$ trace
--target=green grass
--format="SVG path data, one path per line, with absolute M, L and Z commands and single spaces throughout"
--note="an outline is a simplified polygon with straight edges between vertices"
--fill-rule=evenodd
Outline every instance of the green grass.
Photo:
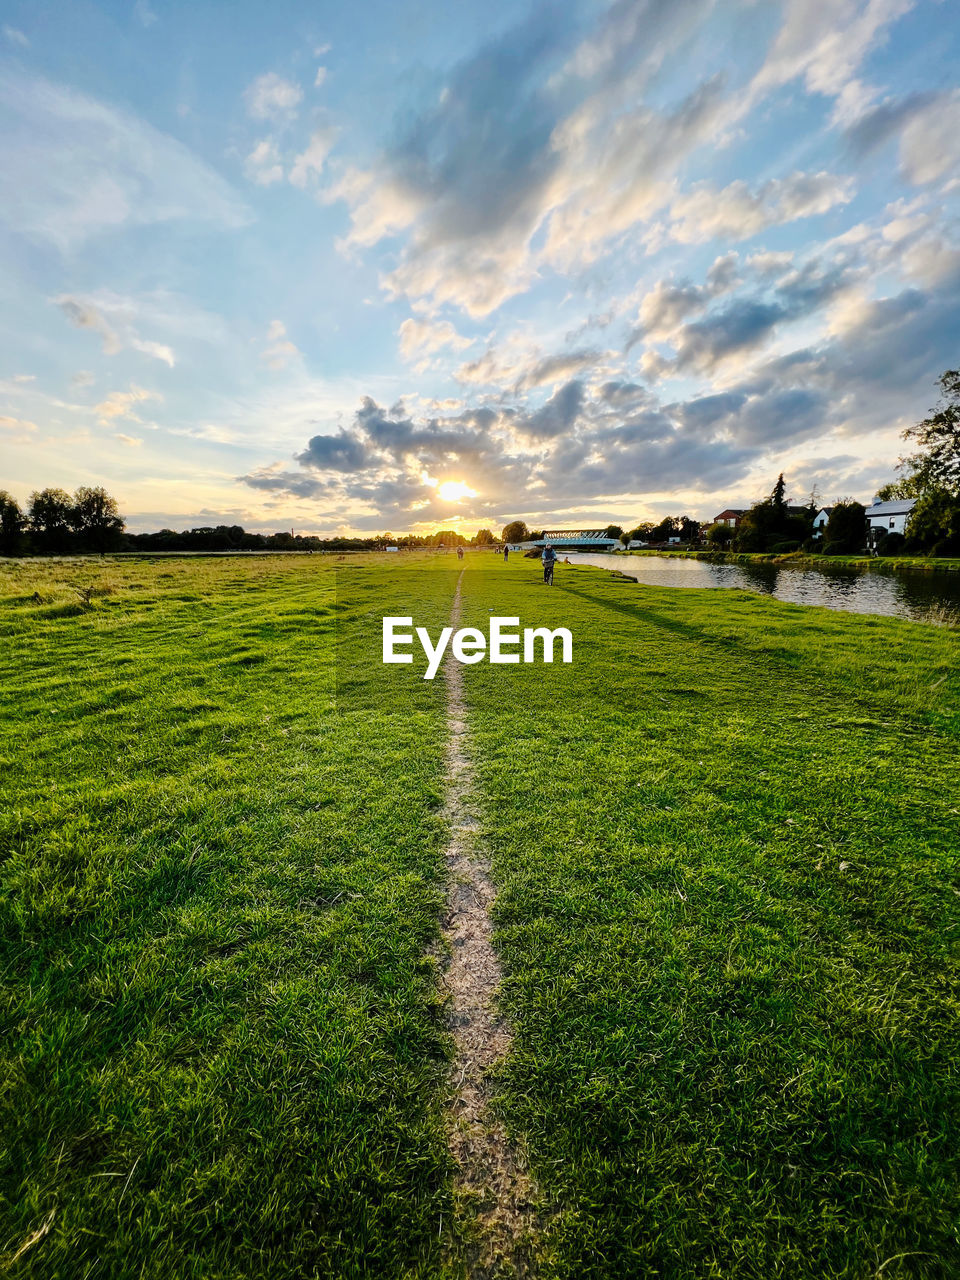
M 0 1251 L 8 1259 L 46 1223 L 50 1228 L 8 1271 L 18 1277 L 444 1276 L 457 1274 L 455 1210 L 442 1116 L 448 1053 L 432 960 L 443 903 L 443 688 L 378 665 L 375 638 L 382 614 L 410 614 L 433 632 L 447 616 L 460 564 L 451 556 L 13 562 L 0 567 L 0 958 L 4 971 Z M 468 554 L 463 582 L 464 624 L 484 625 L 491 612 L 573 629 L 574 666 L 465 668 L 479 802 L 498 883 L 497 930 L 516 1042 L 500 1073 L 497 1107 L 529 1147 L 551 1217 L 541 1246 L 544 1277 L 953 1277 L 960 1273 L 960 1034 L 958 826 L 960 819 L 960 640 L 953 629 L 800 608 L 741 592 L 651 589 L 592 570 L 560 567 L 551 592 L 532 561 Z
M 960 1273 L 958 953 L 960 938 L 957 634 L 913 624 L 811 611 L 737 593 L 650 589 L 583 569 L 559 568 L 553 593 L 536 584 L 536 567 L 521 562 L 515 575 L 470 585 L 465 618 L 496 612 L 571 626 L 578 643 L 573 669 L 471 667 L 466 682 L 499 897 L 497 936 L 507 970 L 505 1002 L 518 1030 L 514 1053 L 502 1072 L 501 1106 L 514 1129 L 528 1137 L 543 1189 L 562 1209 L 549 1242 L 550 1274 L 566 1276 L 876 1276 L 954 1276 Z
M 428 946 L 437 937 L 441 898 L 442 690 L 426 686 L 409 715 L 336 713 L 333 703 L 334 562 L 319 559 L 23 565 L 7 573 L 2 616 L 2 968 L 7 978 L 3 1002 L 1 1247 L 8 1257 L 54 1213 L 49 1234 L 15 1264 L 13 1275 L 197 1277 L 433 1274 L 439 1264 L 438 1222 L 450 1212 L 448 1158 L 437 1105 L 446 1052 Z M 399 609 L 407 595 L 402 574 L 378 582 L 377 604 Z M 431 582 L 445 615 L 452 581 Z

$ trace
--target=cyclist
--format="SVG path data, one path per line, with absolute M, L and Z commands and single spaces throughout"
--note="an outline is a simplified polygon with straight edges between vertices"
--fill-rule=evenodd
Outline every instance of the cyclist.
M 552 586 L 553 580 L 555 563 L 557 559 L 555 549 L 551 544 L 547 544 L 544 548 L 541 557 L 543 565 L 543 571 L 544 583 Z

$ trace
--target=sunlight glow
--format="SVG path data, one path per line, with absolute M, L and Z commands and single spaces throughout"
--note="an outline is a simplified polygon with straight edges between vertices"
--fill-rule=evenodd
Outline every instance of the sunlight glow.
M 466 498 L 476 496 L 476 491 L 461 481 L 446 481 L 438 486 L 437 492 L 439 497 L 445 501 L 456 502 Z

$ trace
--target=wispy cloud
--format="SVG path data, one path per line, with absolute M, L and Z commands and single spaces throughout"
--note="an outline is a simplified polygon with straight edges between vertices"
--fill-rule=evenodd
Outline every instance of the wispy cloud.
M 276 73 L 270 72 L 256 78 L 244 93 L 248 114 L 255 119 L 281 122 L 294 118 L 304 93 L 300 86 L 292 81 L 285 79 Z
M 0 218 L 15 231 L 34 240 L 51 242 L 64 252 L 74 251 L 91 238 L 129 228 L 184 221 L 236 229 L 249 221 L 250 213 L 226 181 L 185 146 L 135 116 L 75 90 L 13 70 L 0 79 L 0 167 L 5 172 L 7 195 L 0 208 Z
M 261 357 L 271 369 L 280 370 L 285 368 L 292 359 L 299 357 L 301 353 L 295 344 L 288 338 L 285 325 L 279 320 L 273 320 L 269 326 L 267 336 L 267 344 L 261 353 Z

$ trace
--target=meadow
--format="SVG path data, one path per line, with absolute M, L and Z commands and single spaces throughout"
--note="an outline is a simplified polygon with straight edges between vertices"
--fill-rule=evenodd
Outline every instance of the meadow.
M 436 962 L 443 898 L 445 687 L 379 667 L 371 639 L 383 614 L 413 614 L 433 631 L 446 620 L 461 567 L 452 555 L 9 562 L 0 566 L 0 944 L 4 969 L 0 1250 L 12 1277 L 459 1276 L 468 1207 L 456 1200 L 445 1130 L 449 1053 Z M 960 636 L 950 628 L 801 608 L 741 592 L 652 589 L 599 571 L 558 566 L 555 588 L 543 587 L 536 562 L 468 552 L 461 582 L 463 624 L 486 628 L 490 613 L 573 630 L 574 664 L 463 668 L 478 809 L 499 892 L 494 916 L 514 1045 L 496 1072 L 496 1110 L 529 1155 L 543 1201 L 536 1273 L 546 1277 L 953 1277 L 960 1273 L 960 840 Z

